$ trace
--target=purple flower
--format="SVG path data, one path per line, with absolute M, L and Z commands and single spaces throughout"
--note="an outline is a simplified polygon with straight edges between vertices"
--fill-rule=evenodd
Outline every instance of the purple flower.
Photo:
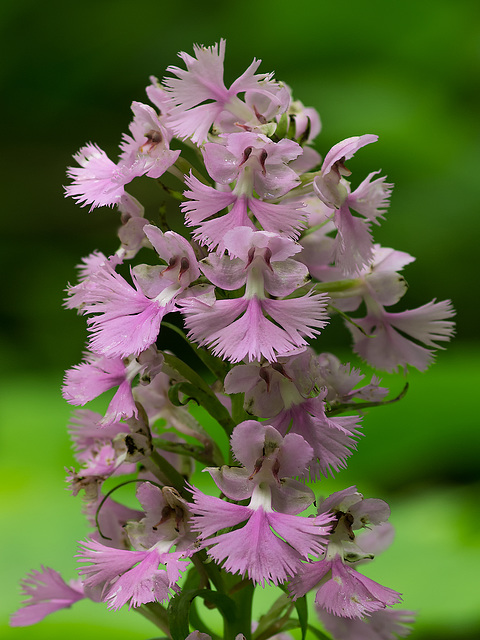
M 120 164 L 116 164 L 110 160 L 104 151 L 94 144 L 88 143 L 73 157 L 81 167 L 70 167 L 67 172 L 68 177 L 73 180 L 72 184 L 65 188 L 65 194 L 72 197 L 82 206 L 90 204 L 90 211 L 99 206 L 112 206 L 118 204 L 125 194 L 124 186 L 140 173 L 136 173 L 135 168 Z
M 211 547 L 207 553 L 218 562 L 222 562 L 225 569 L 232 573 L 239 573 L 262 585 L 266 582 L 278 584 L 286 580 L 288 576 L 296 574 L 309 554 L 317 554 L 322 552 L 330 518 L 323 516 L 308 518 L 273 511 L 271 505 L 271 493 L 269 487 L 261 484 L 255 488 L 248 508 L 208 496 L 193 487 L 192 530 L 198 531 L 206 546 Z M 247 522 L 243 527 L 209 538 L 214 534 L 226 528 L 235 526 L 243 522 Z
M 86 597 L 80 580 L 72 581 L 68 585 L 57 571 L 50 568 L 42 567 L 40 572 L 33 570 L 22 582 L 22 590 L 27 599 L 22 602 L 22 607 L 11 618 L 10 623 L 12 627 L 34 625 L 50 613 L 69 607 L 76 602 Z
M 145 225 L 144 230 L 145 234 L 167 266 L 158 266 L 138 265 L 130 270 L 134 288 L 107 263 L 97 270 L 89 277 L 85 287 L 75 296 L 83 314 L 94 314 L 88 319 L 89 329 L 91 333 L 90 344 L 92 351 L 110 358 L 124 358 L 132 355 L 136 356 L 147 349 L 157 338 L 163 316 L 177 308 L 174 300 L 184 292 L 200 273 L 193 250 L 187 240 L 175 232 L 163 233 L 152 225 Z
M 177 77 L 164 77 L 164 83 L 171 100 L 167 125 L 172 128 L 176 136 L 183 139 L 190 137 L 195 144 L 201 144 L 207 137 L 208 132 L 213 124 L 221 121 L 229 127 L 249 126 L 258 126 L 271 119 L 288 108 L 290 97 L 288 90 L 272 80 L 272 74 L 255 74 L 261 61 L 254 60 L 248 69 L 227 89 L 223 80 L 223 65 L 225 53 L 225 40 L 221 39 L 220 43 L 209 47 L 194 45 L 195 58 L 184 52 L 178 53 L 188 69 L 184 70 L 172 65 L 166 69 Z M 238 98 L 238 93 L 245 93 L 245 103 Z
M 106 425 L 102 425 L 102 415 L 98 413 L 86 409 L 74 411 L 69 426 L 68 430 L 75 449 L 75 457 L 79 462 L 84 462 L 91 456 L 93 451 L 100 441 L 106 442 L 113 440 L 118 434 L 128 432 L 128 425 L 124 423 L 116 422 Z
M 169 143 L 172 137 L 165 127 L 160 118 L 150 106 L 134 101 L 131 106 L 135 117 L 129 126 L 131 136 L 124 134 L 121 146 L 121 162 L 126 166 L 131 167 L 135 174 L 144 175 L 156 179 L 160 177 L 169 167 L 175 163 L 180 154 L 179 150 L 174 151 L 169 149 Z
M 188 520 L 190 515 L 188 503 L 183 499 L 173 487 L 166 487 L 160 488 L 148 482 L 144 482 L 138 486 L 136 495 L 145 512 L 145 517 L 127 524 L 126 532 L 133 547 L 138 551 L 150 550 L 161 542 L 163 547 L 166 542 L 176 545 L 176 551 L 184 551 L 188 549 L 192 549 L 196 536 L 191 534 Z
M 302 146 L 291 140 L 283 139 L 277 144 L 264 135 L 251 132 L 222 134 L 224 144 L 214 143 L 206 143 L 203 148 L 203 153 L 206 169 L 215 182 L 226 185 L 236 181 L 236 192 L 252 194 L 254 190 L 260 198 L 272 199 L 284 195 L 301 182 L 295 171 L 287 165 L 302 154 Z
M 355 318 L 355 322 L 363 329 L 364 333 L 352 325 L 348 325 L 354 340 L 354 351 L 375 367 L 389 371 L 393 371 L 400 367 L 411 365 L 421 371 L 427 369 L 434 357 L 434 352 L 426 347 L 442 348 L 437 342 L 449 341 L 454 332 L 454 323 L 449 319 L 455 314 L 450 301 L 435 302 L 434 300 L 418 308 L 396 313 L 387 312 L 381 304 L 375 304 L 372 299 L 367 305 L 367 316 L 363 318 Z
M 83 314 L 95 314 L 87 320 L 91 334 L 89 345 L 93 351 L 111 358 L 120 358 L 139 354 L 147 349 L 157 338 L 163 316 L 174 309 L 174 305 L 171 301 L 172 296 L 162 296 L 158 299 L 147 297 L 143 292 L 138 278 L 131 272 L 134 288 L 120 275 L 107 266 L 90 278 L 91 288 L 87 298 L 88 301 L 82 310 Z
M 105 426 L 110 425 L 124 418 L 137 417 L 138 413 L 133 397 L 131 385 L 134 378 L 145 369 L 145 365 L 141 365 L 134 359 L 126 366 L 123 358 L 108 358 L 87 353 L 84 362 L 66 371 L 62 393 L 63 397 L 72 405 L 84 405 L 111 388 L 119 386 L 108 407 L 107 412 L 100 424 Z
M 317 605 L 316 610 L 320 619 L 335 640 L 396 640 L 397 637 L 405 637 L 410 634 L 411 630 L 408 625 L 413 624 L 415 620 L 413 611 L 403 610 L 388 610 L 386 609 L 375 611 L 361 619 L 355 618 L 347 618 L 333 615 Z
M 302 148 L 295 142 L 285 139 L 276 144 L 264 135 L 250 132 L 223 134 L 226 144 L 206 143 L 203 151 L 206 168 L 215 182 L 224 188 L 218 190 L 205 185 L 191 175 L 185 180 L 190 189 L 183 193 L 189 200 L 181 204 L 181 208 L 186 214 L 187 225 L 198 227 L 193 236 L 220 254 L 226 249 L 223 239 L 227 232 L 241 226 L 257 229 L 248 214 L 248 209 L 265 230 L 296 238 L 305 221 L 305 217 L 301 212 L 302 202 L 284 203 L 272 202 L 272 200 L 284 195 L 300 182 L 297 172 L 287 165 L 302 153 Z M 215 216 L 228 205 L 230 210 L 222 216 Z M 227 190 L 227 186 L 235 182 L 233 190 Z
M 237 425 L 233 431 L 231 439 L 232 452 L 243 467 L 206 468 L 224 495 L 231 499 L 240 500 L 251 498 L 256 488 L 260 485 L 270 487 L 272 508 L 276 511 L 296 515 L 308 508 L 314 500 L 314 494 L 305 484 L 293 479 L 296 476 L 304 476 L 313 455 L 313 451 L 309 444 L 299 435 L 290 433 L 283 438 L 277 430 L 272 427 L 250 419 Z
M 301 597 L 311 589 L 318 585 L 315 601 L 317 606 L 336 616 L 351 618 L 359 618 L 397 603 L 401 600 L 400 594 L 371 580 L 358 572 L 350 565 L 374 557 L 356 544 L 355 531 L 361 528 L 376 526 L 385 522 L 390 514 L 390 509 L 384 501 L 376 499 L 363 499 L 363 495 L 356 491 L 356 487 L 352 486 L 342 491 L 334 493 L 321 503 L 318 510 L 319 515 L 331 513 L 335 518 L 325 556 L 320 560 L 303 565 L 297 575 L 292 579 L 289 589 L 294 598 Z M 378 546 L 375 541 L 371 546 Z
M 245 393 L 244 406 L 247 412 L 263 418 L 273 418 L 294 404 L 299 404 L 318 395 L 323 387 L 323 399 L 330 404 L 337 402 L 355 404 L 354 399 L 360 399 L 374 401 L 381 399 L 388 393 L 388 389 L 379 386 L 380 379 L 373 375 L 371 383 L 359 388 L 355 388 L 365 376 L 359 370 L 351 367 L 349 363 L 343 364 L 331 353 L 316 354 L 307 347 L 303 352 L 282 357 L 274 363 L 258 362 L 235 366 L 228 373 L 224 382 L 225 392 L 229 394 L 238 393 Z
M 177 582 L 184 567 L 181 559 L 185 555 L 177 552 L 168 553 L 172 543 L 160 544 L 147 551 L 132 551 L 107 547 L 100 543 L 93 541 L 82 543 L 82 552 L 79 556 L 79 561 L 92 563 L 81 568 L 80 573 L 85 576 L 84 585 L 91 588 L 102 586 L 102 600 L 107 601 L 110 608 L 117 610 L 128 602 L 130 607 L 136 607 L 149 602 L 164 602 L 169 599 L 172 591 L 178 591 Z M 158 565 L 165 565 L 165 569 L 160 569 Z
M 359 388 L 358 385 L 365 377 L 358 368 L 351 367 L 350 363 L 342 364 L 338 358 L 330 353 L 323 353 L 318 355 L 318 374 L 317 385 L 326 387 L 328 392 L 324 400 L 331 404 L 336 402 L 352 404 L 352 409 L 355 405 L 354 399 L 360 399 L 370 401 L 380 401 L 388 394 L 389 388 L 379 386 L 381 381 L 378 377 L 372 376 L 371 382 Z
M 326 559 L 308 564 L 304 564 L 301 570 L 292 580 L 289 587 L 294 599 L 303 595 L 320 583 L 315 599 L 316 605 L 334 615 L 349 618 L 359 618 L 397 603 L 401 600 L 401 594 L 391 589 L 381 585 L 361 574 L 353 568 L 347 565 L 339 555 L 331 559 Z
M 333 220 L 338 231 L 333 250 L 336 265 L 345 273 L 349 274 L 357 272 L 372 259 L 373 244 L 369 223 L 373 222 L 379 224 L 378 219 L 382 217 L 389 200 L 392 185 L 385 182 L 385 178 L 372 179 L 377 172 L 371 173 L 352 194 L 349 185 L 342 176 L 350 176 L 350 171 L 344 166 L 344 162 L 352 157 L 358 149 L 379 139 L 376 135 L 367 134 L 346 139 L 336 145 L 327 153 L 321 169 L 321 174 L 315 178 L 313 187 L 315 192 L 322 202 L 335 211 Z M 361 215 L 363 219 L 352 215 L 351 208 Z
M 345 416 L 329 418 L 326 414 L 324 399 L 327 390 L 323 390 L 320 395 L 314 398 L 310 398 L 298 404 L 294 404 L 267 421 L 281 433 L 285 433 L 289 430 L 300 435 L 312 446 L 314 454 L 309 470 L 311 479 L 317 478 L 320 474 L 325 476 L 346 467 L 346 460 L 356 448 L 355 440 L 360 434 L 359 430 L 361 418 L 357 416 Z
M 134 101 L 131 106 L 135 117 L 129 127 L 132 135 L 124 134 L 119 162 L 116 164 L 110 160 L 104 151 L 94 144 L 90 143 L 80 149 L 74 158 L 81 167 L 70 167 L 66 173 L 74 182 L 65 188 L 65 196 L 72 196 L 83 206 L 90 204 L 90 211 L 96 207 L 117 205 L 130 208 L 128 201 L 131 197 L 125 191 L 124 187 L 136 177 L 144 175 L 158 179 L 179 157 L 180 151 L 169 150 L 171 136 L 152 107 Z
M 307 271 L 302 264 L 288 258 L 299 250 L 298 246 L 290 239 L 266 232 L 254 231 L 247 227 L 242 227 L 225 235 L 225 244 L 231 255 L 239 257 L 231 260 L 226 256 L 220 257 L 211 255 L 201 268 L 213 284 L 226 290 L 234 290 L 246 283 L 245 295 L 241 298 L 217 300 L 211 295 L 184 300 L 180 304 L 191 339 L 210 346 L 215 354 L 237 363 L 246 357 L 252 360 L 262 357 L 270 361 L 275 361 L 277 356 L 307 344 L 303 336 L 314 337 L 326 324 L 326 296 L 310 293 L 302 297 L 291 299 L 273 299 L 266 296 L 287 296 L 306 281 Z

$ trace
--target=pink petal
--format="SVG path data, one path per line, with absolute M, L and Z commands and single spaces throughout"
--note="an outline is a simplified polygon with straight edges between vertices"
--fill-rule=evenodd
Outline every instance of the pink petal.
M 260 508 L 252 513 L 246 525 L 240 529 L 217 536 L 210 541 L 214 546 L 207 552 L 218 562 L 225 561 L 223 566 L 227 571 L 245 576 L 246 575 L 256 583 L 264 585 L 266 581 L 275 584 L 283 582 L 290 575 L 294 575 L 301 564 L 301 557 L 297 551 L 274 534 L 270 527 L 269 515 Z
M 194 515 L 191 520 L 192 524 L 192 530 L 199 532 L 202 538 L 207 538 L 223 528 L 232 527 L 246 520 L 250 517 L 252 512 L 250 508 L 223 501 L 214 497 L 206 495 L 192 487 L 193 503 L 191 510 Z
M 32 571 L 22 582 L 22 593 L 29 598 L 22 602 L 22 608 L 13 614 L 10 620 L 10 625 L 14 627 L 31 625 L 35 624 L 51 613 L 68 607 L 85 597 L 83 589 L 80 585 L 67 585 L 59 573 L 50 568 L 41 567 L 41 571 Z
M 351 137 L 338 143 L 332 147 L 325 157 L 321 170 L 323 174 L 327 174 L 331 169 L 334 163 L 342 159 L 347 160 L 353 156 L 357 150 L 368 144 L 378 141 L 378 136 L 373 134 L 363 134 L 365 135 Z
M 231 191 L 226 192 L 217 190 L 201 182 L 191 174 L 185 177 L 185 182 L 189 189 L 184 192 L 184 196 L 188 198 L 187 202 L 182 202 L 180 206 L 181 210 L 186 214 L 186 223 L 191 226 L 196 225 L 220 211 L 237 200 L 237 196 Z

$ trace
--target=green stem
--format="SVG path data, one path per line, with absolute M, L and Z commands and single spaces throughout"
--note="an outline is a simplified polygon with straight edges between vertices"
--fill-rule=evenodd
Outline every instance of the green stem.
M 155 446 L 160 449 L 181 455 L 189 456 L 205 464 L 210 465 L 218 466 L 218 462 L 212 452 L 208 453 L 204 446 L 197 446 L 182 442 L 174 442 L 162 439 L 155 439 Z M 223 464 L 223 460 L 220 464 Z
M 157 180 L 157 184 L 171 197 L 176 200 L 182 202 L 186 200 L 185 196 L 180 192 L 171 188 L 164 184 L 161 180 Z
M 246 640 L 251 640 L 252 603 L 253 605 L 254 586 L 251 580 L 246 579 L 241 581 L 230 590 L 229 595 L 234 601 L 236 605 L 236 614 L 235 618 L 229 619 L 224 619 L 224 636 L 225 640 L 235 640 L 236 636 L 241 633 L 245 636 Z
M 202 551 L 199 554 L 202 558 L 205 570 L 210 580 L 217 590 L 221 593 L 225 593 L 225 587 L 222 576 L 222 573 L 218 566 L 212 561 L 207 558 L 206 552 Z M 202 557 L 202 553 L 204 556 Z
M 187 500 L 191 500 L 191 493 L 186 489 L 185 480 L 181 474 L 162 456 L 155 450 L 150 456 L 151 457 L 145 459 L 144 463 L 147 469 L 156 476 L 161 483 L 168 486 L 172 486 Z
M 352 403 L 346 403 L 333 406 L 331 410 L 327 411 L 328 417 L 336 415 L 345 411 L 355 411 L 359 412 L 367 408 L 386 405 L 391 404 L 397 402 L 402 399 L 406 395 L 409 385 L 407 382 L 399 395 L 392 399 L 381 401 L 371 401 Z
M 196 355 L 219 380 L 223 381 L 229 369 L 221 359 L 208 353 L 205 349 L 198 347 L 188 339 L 184 332 L 178 327 L 168 322 L 162 321 L 162 327 L 166 327 L 179 335 L 189 346 Z
M 236 393 L 229 396 L 231 400 L 232 406 L 232 417 L 236 425 L 248 419 L 251 417 L 245 412 L 243 405 L 244 405 L 244 393 Z
M 168 223 L 167 218 L 167 208 L 165 204 L 161 204 L 159 208 L 159 220 L 158 225 L 160 229 L 164 232 L 170 231 L 171 229 Z
M 182 392 L 186 393 L 189 397 L 195 398 L 222 427 L 229 438 L 233 430 L 236 425 L 228 411 L 216 396 L 207 383 L 190 367 L 179 358 L 171 354 L 164 352 L 165 364 L 177 372 L 191 384 L 185 383 L 182 386 Z
M 332 215 L 327 218 L 323 222 L 308 228 L 301 232 L 299 240 L 300 240 L 317 231 L 324 227 L 325 225 L 333 219 L 334 215 L 333 213 Z
M 170 167 L 170 172 L 177 177 L 183 181 L 184 181 L 184 176 L 189 174 L 190 172 L 200 181 L 205 185 L 210 186 L 210 182 L 187 160 L 184 157 L 180 156 L 179 157 L 172 167 Z M 177 170 L 172 172 L 172 169 Z
M 315 291 L 319 293 L 325 292 L 326 293 L 333 293 L 347 291 L 363 285 L 363 280 L 358 278 L 356 279 L 346 279 L 337 281 L 325 282 L 319 283 L 315 285 Z M 349 295 L 354 295 L 354 293 L 350 293 Z
M 369 338 L 370 338 L 374 337 L 371 335 L 366 333 L 364 329 L 349 316 L 345 313 L 339 309 L 329 304 L 327 309 L 331 310 L 339 315 L 347 322 L 351 324 L 357 328 L 362 334 Z

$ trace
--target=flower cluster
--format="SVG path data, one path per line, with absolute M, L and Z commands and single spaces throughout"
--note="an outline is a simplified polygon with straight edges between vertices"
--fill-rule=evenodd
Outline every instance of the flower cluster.
M 69 425 L 79 469 L 69 469 L 67 479 L 73 494 L 83 493 L 85 514 L 94 531 L 79 547 L 80 579 L 68 585 L 53 568 L 32 572 L 24 582 L 26 605 L 13 616 L 12 625 L 28 625 L 83 598 L 102 601 L 115 610 L 125 605 L 144 611 L 174 640 L 206 640 L 209 622 L 193 632 L 184 614 L 186 603 L 200 596 L 225 616 L 225 639 L 271 637 L 294 624 L 290 615 L 298 599 L 314 588 L 317 615 L 335 639 L 389 640 L 407 634 L 412 612 L 387 609 L 401 601 L 401 594 L 366 577 L 357 569 L 392 541 L 388 504 L 379 499 L 366 499 L 352 486 L 319 501 L 307 483 L 344 469 L 361 436 L 361 409 L 383 403 L 389 392 L 376 376 L 366 382 L 361 371 L 327 351 L 317 353 L 309 346 L 335 318 L 343 318 L 351 332 L 354 351 L 375 368 L 391 371 L 412 366 L 424 371 L 434 358 L 434 349 L 453 335 L 451 302 L 432 301 L 414 310 L 388 311 L 407 291 L 401 270 L 414 259 L 409 254 L 373 243 L 372 228 L 384 219 L 393 185 L 375 171 L 355 182 L 346 164 L 359 149 L 378 140 L 372 133 L 350 137 L 338 143 L 322 158 L 312 145 L 321 128 L 318 113 L 292 98 L 290 89 L 270 74 L 256 73 L 261 61 L 255 60 L 228 89 L 223 80 L 225 41 L 211 47 L 194 46 L 194 55 L 179 53 L 186 68 L 171 66 L 162 82 L 153 77 L 146 91 L 151 104 L 132 103 L 133 119 L 121 142 L 118 162 L 112 161 L 100 147 L 89 143 L 74 156 L 78 166 L 69 169 L 66 195 L 91 208 L 114 205 L 120 213 L 119 248 L 111 257 L 97 251 L 81 260 L 78 282 L 67 289 L 66 306 L 87 317 L 89 337 L 83 361 L 66 372 L 62 395 L 77 408 L 110 390 L 110 399 L 104 415 L 78 408 Z M 165 216 L 147 212 L 125 188 L 140 175 L 155 179 L 178 205 L 174 232 Z M 252 625 L 247 602 L 256 584 L 284 587 L 276 609 Z M 113 476 L 122 485 L 135 482 L 140 510 L 125 507 L 104 490 L 104 482 Z M 191 348 L 191 359 L 158 347 L 160 331 L 179 333 Z M 192 472 L 201 464 L 211 479 L 212 496 L 196 487 Z M 212 418 L 223 428 L 231 444 L 227 453 L 209 431 Z M 190 410 L 194 400 L 211 419 L 203 425 Z M 364 307 L 366 316 L 350 315 Z

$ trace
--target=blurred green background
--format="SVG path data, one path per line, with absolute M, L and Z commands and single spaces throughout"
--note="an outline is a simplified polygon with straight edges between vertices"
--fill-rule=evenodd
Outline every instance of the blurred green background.
M 479 155 L 480 6 L 473 1 L 423 3 L 413 0 L 352 2 L 223 2 L 85 1 L 78 3 L 4 0 L 0 7 L 0 66 L 3 114 L 2 149 L 2 269 L 0 487 L 2 494 L 0 636 L 11 639 L 83 640 L 87 633 L 93 638 L 142 640 L 159 634 L 134 612 L 108 613 L 105 606 L 83 601 L 31 628 L 7 630 L 7 617 L 19 604 L 18 580 L 42 563 L 60 570 L 67 579 L 75 576 L 75 542 L 87 534 L 77 501 L 64 490 L 64 467 L 72 462 L 65 426 L 70 412 L 59 393 L 63 370 L 80 361 L 85 337 L 84 321 L 61 309 L 64 286 L 75 278 L 74 264 L 95 248 L 111 253 L 116 247 L 117 214 L 106 208 L 90 214 L 62 196 L 66 165 L 72 164 L 71 155 L 88 141 L 95 141 L 113 157 L 129 122 L 131 100 L 146 100 L 144 89 L 151 73 L 161 78 L 180 50 L 191 53 L 193 42 L 209 45 L 227 38 L 226 79 L 236 78 L 255 57 L 263 59 L 261 72 L 272 71 L 293 88 L 295 97 L 319 110 L 324 127 L 316 146 L 322 154 L 342 138 L 365 133 L 379 133 L 379 142 L 361 150 L 349 165 L 358 180 L 379 167 L 396 185 L 387 219 L 374 235 L 379 243 L 412 253 L 418 259 L 404 273 L 411 286 L 403 304 L 413 308 L 434 298 L 451 298 L 457 310 L 457 338 L 427 374 L 409 374 L 410 390 L 402 403 L 372 410 L 364 419 L 365 435 L 347 470 L 318 488 L 325 493 L 356 483 L 361 492 L 390 500 L 398 536 L 392 548 L 364 571 L 379 581 L 404 593 L 404 606 L 419 613 L 412 640 L 476 640 L 480 637 L 478 465 L 480 439 L 476 399 L 480 382 L 477 301 L 474 271 L 479 239 Z M 326 330 L 320 348 L 331 351 L 346 342 L 347 334 L 340 328 Z M 153 211 L 159 195 L 140 180 L 131 189 Z M 403 380 L 385 376 L 395 391 L 402 389 Z

